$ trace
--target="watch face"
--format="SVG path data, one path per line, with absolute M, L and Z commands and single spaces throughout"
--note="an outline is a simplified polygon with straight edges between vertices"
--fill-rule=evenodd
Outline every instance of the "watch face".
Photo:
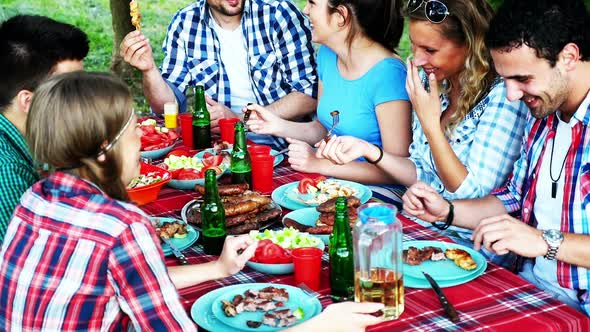
M 559 242 L 563 240 L 563 235 L 560 231 L 552 229 L 550 230 L 548 230 L 544 231 L 545 236 L 549 242 Z

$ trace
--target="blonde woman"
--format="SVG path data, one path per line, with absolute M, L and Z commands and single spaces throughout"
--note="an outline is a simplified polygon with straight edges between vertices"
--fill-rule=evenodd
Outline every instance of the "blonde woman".
M 484 44 L 484 37 L 494 12 L 486 0 L 409 0 L 406 11 L 409 17 L 409 33 L 412 44 L 413 59 L 407 62 L 408 74 L 406 85 L 413 107 L 413 141 L 410 147 L 410 158 L 394 156 L 369 143 L 350 136 L 334 138 L 327 143 L 321 142 L 316 156 L 327 158 L 337 164 L 343 164 L 360 157 L 375 161 L 378 168 L 392 176 L 397 184 L 409 186 L 420 180 L 432 186 L 447 199 L 480 198 L 505 182 L 520 152 L 520 146 L 527 115 L 526 105 L 521 101 L 509 102 L 506 98 L 506 86 L 494 71 L 490 55 Z M 470 234 L 461 234 L 459 238 L 469 239 Z
M 24 194 L 9 224 L 0 254 L 0 330 L 51 331 L 118 331 L 125 330 L 148 331 L 197 331 L 196 326 L 188 316 L 180 301 L 176 289 L 238 273 L 253 254 L 256 246 L 248 236 L 228 237 L 218 260 L 203 264 L 166 267 L 160 241 L 146 215 L 134 205 L 127 203 L 126 185 L 139 174 L 140 133 L 137 128 L 130 92 L 123 82 L 109 75 L 78 72 L 57 76 L 43 84 L 35 91 L 27 121 L 27 141 L 36 160 L 52 166 L 58 170 L 35 184 Z M 364 326 L 379 322 L 379 318 L 362 313 L 379 311 L 383 305 L 346 303 L 337 305 L 323 314 L 296 327 L 292 331 L 306 331 L 311 328 L 328 326 L 331 321 L 340 332 L 346 327 L 364 331 Z M 343 311 L 347 313 L 345 321 L 337 318 Z

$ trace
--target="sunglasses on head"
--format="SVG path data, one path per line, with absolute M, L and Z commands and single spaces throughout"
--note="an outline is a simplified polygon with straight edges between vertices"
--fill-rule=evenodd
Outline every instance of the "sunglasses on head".
M 442 2 L 438 0 L 408 0 L 407 7 L 408 13 L 412 13 L 419 9 L 423 4 L 426 18 L 431 22 L 437 24 L 443 22 L 450 13 L 447 6 Z

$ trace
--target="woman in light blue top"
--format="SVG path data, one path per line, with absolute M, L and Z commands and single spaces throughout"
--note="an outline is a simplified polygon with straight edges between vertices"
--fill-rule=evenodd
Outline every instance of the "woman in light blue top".
M 400 2 L 389 0 L 371 0 L 363 1 L 341 0 L 309 0 L 304 10 L 312 24 L 312 40 L 322 45 L 318 51 L 319 101 L 316 121 L 304 123 L 295 123 L 280 118 L 266 109 L 253 104 L 248 108 L 255 111 L 247 124 L 253 132 L 289 138 L 289 162 L 296 171 L 320 173 L 326 175 L 363 182 L 378 183 L 387 183 L 392 181 L 388 174 L 361 160 L 342 165 L 335 165 L 327 159 L 316 157 L 312 146 L 324 138 L 332 124 L 331 111 L 339 110 L 339 122 L 333 131 L 338 135 L 351 135 L 369 141 L 393 155 L 407 156 L 411 137 L 410 127 L 411 109 L 405 86 L 406 68 L 394 51 L 402 35 L 403 21 Z
M 410 158 L 404 158 L 385 153 L 377 147 L 354 137 L 338 137 L 321 144 L 317 152 L 318 157 L 325 157 L 336 163 L 346 163 L 360 157 L 379 161 L 376 166 L 391 175 L 396 183 L 409 186 L 420 180 L 434 186 L 446 199 L 474 198 L 483 196 L 506 181 L 518 156 L 528 110 L 522 101 L 510 102 L 506 99 L 506 88 L 493 69 L 489 53 L 484 44 L 485 33 L 494 12 L 485 0 L 410 0 L 407 7 L 410 18 L 409 31 L 414 59 L 408 62 L 408 78 L 406 84 L 414 109 L 413 118 L 413 141 L 410 147 Z M 463 234 L 447 234 L 457 241 L 469 239 L 470 233 Z

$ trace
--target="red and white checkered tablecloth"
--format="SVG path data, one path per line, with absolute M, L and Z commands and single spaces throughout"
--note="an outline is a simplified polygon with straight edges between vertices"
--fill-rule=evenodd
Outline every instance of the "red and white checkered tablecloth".
M 444 289 L 445 294 L 458 311 L 461 321 L 455 325 L 446 316 L 434 292 L 430 289 L 405 288 L 405 311 L 398 320 L 390 321 L 369 327 L 366 331 L 432 331 L 463 330 L 518 331 L 590 331 L 590 319 L 551 297 L 551 296 L 510 272 L 489 262 L 488 267 L 484 274 L 473 281 L 457 286 Z M 270 275 L 258 272 L 246 267 L 243 271 L 233 276 L 220 280 L 206 282 L 195 286 L 178 290 L 187 313 L 195 300 L 204 294 L 220 287 L 241 283 L 264 282 L 280 283 L 294 285 L 293 275 Z M 150 215 L 157 216 L 180 217 L 180 211 L 187 202 L 196 197 L 196 193 L 167 188 L 163 188 L 158 200 L 142 207 Z M 425 228 L 400 215 L 404 228 L 404 240 L 434 240 L 451 241 Z M 285 161 L 275 169 L 274 188 L 298 180 L 307 175 L 293 171 Z M 194 264 L 208 262 L 217 257 L 205 255 L 198 244 L 184 251 L 190 263 Z M 324 253 L 321 275 L 321 294 L 329 294 L 328 254 Z M 375 189 L 376 196 L 381 200 L 393 203 L 399 200 L 399 193 L 392 192 L 390 200 L 382 194 L 387 191 Z M 178 264 L 174 257 L 169 257 L 166 262 L 169 266 Z M 321 302 L 325 306 L 332 302 L 328 298 Z

